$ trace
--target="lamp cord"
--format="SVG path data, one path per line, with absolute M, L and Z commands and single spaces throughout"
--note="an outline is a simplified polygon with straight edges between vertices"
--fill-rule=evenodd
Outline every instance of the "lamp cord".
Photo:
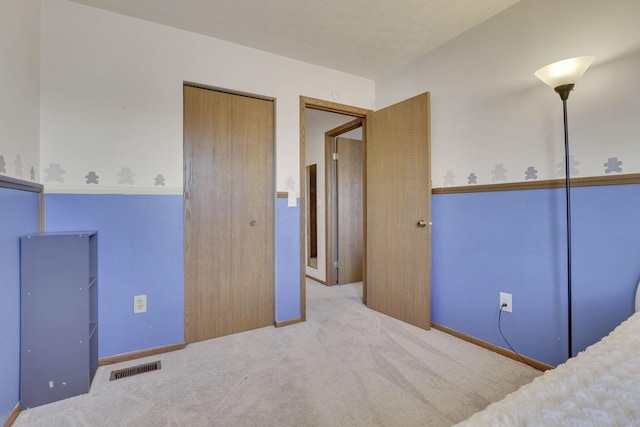
M 522 360 L 522 362 L 530 366 L 535 369 L 538 369 L 530 363 L 514 349 L 506 338 L 501 329 L 501 315 L 503 311 L 503 307 L 507 304 L 504 304 L 500 307 L 499 312 L 499 317 L 498 328 L 501 335 L 503 339 L 511 351 Z

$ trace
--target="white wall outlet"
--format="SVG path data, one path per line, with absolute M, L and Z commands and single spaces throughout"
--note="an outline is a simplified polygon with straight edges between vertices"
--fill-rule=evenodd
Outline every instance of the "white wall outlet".
M 145 295 L 136 295 L 138 296 L 134 296 L 134 311 L 133 309 L 134 314 L 143 313 L 147 312 L 147 296 Z
M 500 303 L 499 307 L 503 310 L 502 311 L 508 312 L 512 312 L 512 294 L 501 292 L 500 293 Z M 503 307 L 503 304 L 507 305 Z

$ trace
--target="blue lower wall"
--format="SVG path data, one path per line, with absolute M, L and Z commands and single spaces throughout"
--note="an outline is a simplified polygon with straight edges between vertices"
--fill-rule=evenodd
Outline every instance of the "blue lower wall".
M 0 425 L 3 425 L 19 400 L 20 381 L 19 377 L 20 367 L 20 242 L 19 237 L 26 234 L 37 233 L 39 229 L 39 194 L 30 192 L 5 188 L 0 188 Z
M 276 214 L 277 218 L 276 231 L 276 281 L 277 285 L 276 294 L 276 321 L 284 321 L 300 318 L 300 219 L 300 203 L 295 207 L 288 207 L 288 198 L 278 198 L 276 204 Z
M 498 332 L 498 303 L 500 290 L 513 294 L 513 313 L 502 313 L 502 328 L 513 347 L 522 354 L 552 365 L 562 363 L 567 358 L 567 285 L 565 194 L 563 189 L 433 195 L 433 244 L 432 301 L 433 321 L 502 347 L 507 347 Z M 573 351 L 579 352 L 605 335 L 633 312 L 633 302 L 636 285 L 640 276 L 640 228 L 637 224 L 636 213 L 640 207 L 640 184 L 572 188 L 573 312 Z
M 99 358 L 145 349 L 184 342 L 183 307 L 184 272 L 183 251 L 183 197 L 178 195 L 102 195 L 46 194 L 45 199 L 45 228 L 47 232 L 56 231 L 97 230 L 99 234 L 98 243 L 99 293 Z M 133 315 L 133 295 L 147 294 L 147 313 Z
M 498 332 L 498 295 L 500 291 L 513 293 L 513 313 L 503 313 L 503 330 L 513 346 L 521 353 L 554 366 L 566 359 L 566 237 L 563 189 L 535 190 L 438 195 L 433 196 L 433 260 L 432 297 L 433 321 L 500 346 L 507 347 Z M 45 223 L 47 231 L 94 229 L 99 230 L 100 306 L 100 358 L 183 341 L 183 196 L 152 195 L 81 195 L 47 194 L 45 202 Z M 635 214 L 640 208 L 640 185 L 573 188 L 573 266 L 574 352 L 580 351 L 605 335 L 632 312 L 635 287 L 640 277 L 640 230 L 635 221 Z M 287 199 L 278 199 L 276 206 L 276 321 L 300 318 L 300 209 L 287 207 Z M 148 294 L 148 312 L 144 315 L 132 315 L 132 296 L 138 294 Z
M 628 317 L 635 310 L 635 291 L 640 278 L 640 226 L 638 216 L 640 209 L 640 185 L 621 185 L 601 187 L 577 188 L 572 191 L 572 225 L 573 257 L 575 265 L 572 270 L 574 287 L 574 299 L 573 316 L 577 331 L 574 335 L 575 350 L 579 351 L 606 335 L 616 326 Z
M 184 316 L 183 197 L 179 195 L 103 195 L 47 194 L 45 198 L 45 231 L 99 230 L 99 319 L 100 329 L 99 356 L 103 357 L 184 342 Z M 276 320 L 283 321 L 300 317 L 300 241 L 299 208 L 287 208 L 287 199 L 278 199 L 277 206 L 276 256 L 277 260 L 276 293 Z M 147 294 L 147 314 L 133 315 L 133 295 Z

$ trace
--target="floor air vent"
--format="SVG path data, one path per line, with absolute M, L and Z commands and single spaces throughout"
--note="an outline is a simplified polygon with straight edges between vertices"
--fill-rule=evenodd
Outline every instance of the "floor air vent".
M 135 366 L 128 368 L 112 371 L 110 377 L 110 381 L 116 380 L 127 377 L 133 376 L 139 374 L 153 371 L 161 369 L 161 363 L 162 362 L 158 361 L 148 363 Z

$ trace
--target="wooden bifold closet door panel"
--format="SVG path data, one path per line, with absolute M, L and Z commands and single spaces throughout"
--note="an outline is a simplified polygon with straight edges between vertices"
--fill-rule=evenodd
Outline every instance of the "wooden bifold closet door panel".
M 274 178 L 274 105 L 272 101 L 237 95 L 184 85 L 184 175 L 185 337 L 186 342 L 199 341 L 274 324 L 274 205 L 275 201 Z

